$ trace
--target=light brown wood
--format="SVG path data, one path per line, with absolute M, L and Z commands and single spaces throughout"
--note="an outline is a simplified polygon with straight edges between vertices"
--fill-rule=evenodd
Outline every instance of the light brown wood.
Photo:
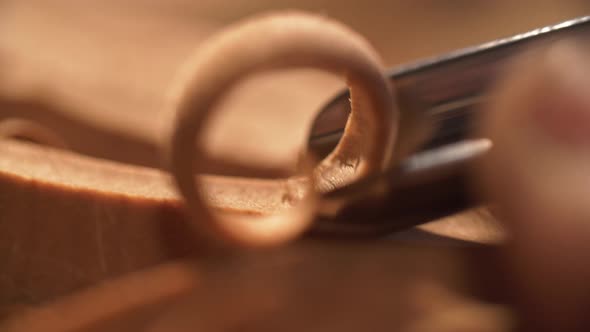
M 93 287 L 62 298 L 37 308 L 33 307 L 22 310 L 19 315 L 0 322 L 0 328 L 5 332 L 30 331 L 66 332 L 81 331 L 145 331 L 150 322 L 162 311 L 179 299 L 199 286 L 199 275 L 192 265 L 186 262 L 175 262 L 163 264 L 150 270 L 135 272 L 121 278 L 107 281 Z
M 183 199 L 177 195 L 169 175 L 160 171 L 85 157 L 72 153 L 4 140 L 2 144 L 1 174 L 5 184 L 2 189 L 4 223 L 1 243 L 7 264 L 3 285 L 11 295 L 6 298 L 30 297 L 25 301 L 33 302 L 52 297 L 92 283 L 187 254 L 192 250 L 194 233 L 186 226 L 189 220 L 183 210 Z M 382 94 L 377 97 L 369 96 L 356 101 L 359 117 L 348 128 L 350 136 L 332 158 L 340 167 L 343 158 L 356 158 L 355 146 L 365 133 L 358 131 L 357 120 L 369 124 L 374 121 L 363 115 L 375 106 L 374 116 L 388 117 L 381 109 L 391 108 L 389 94 L 377 68 L 378 64 L 368 45 L 353 33 L 333 23 L 313 18 L 309 32 L 301 41 L 302 46 L 319 38 L 338 38 L 342 50 L 351 44 L 359 58 L 338 58 L 339 48 L 330 47 L 333 57 L 355 70 L 350 82 L 354 85 L 357 75 L 361 82 L 359 93 L 363 91 L 363 84 L 370 84 Z M 207 200 L 225 213 L 231 213 L 234 223 L 238 222 L 238 214 L 262 216 L 288 209 L 293 203 L 288 197 L 293 195 L 292 181 L 245 180 L 232 178 L 206 177 Z M 114 114 L 80 113 L 76 108 L 60 109 L 60 102 L 54 103 L 37 94 L 33 84 L 15 84 L 4 90 L 18 100 L 42 100 L 31 105 L 26 114 L 53 128 L 57 134 L 69 132 L 80 141 L 87 139 L 80 131 L 101 132 L 105 121 L 116 122 L 127 128 L 142 127 L 141 123 L 125 117 L 117 119 Z M 387 155 L 379 151 L 390 151 L 389 145 L 393 142 L 392 129 L 384 128 L 371 132 L 376 136 L 368 140 L 367 145 L 374 148 L 369 155 L 368 171 L 381 169 L 387 160 Z M 64 115 L 83 117 L 89 127 L 75 127 L 73 122 L 64 121 Z M 210 215 L 200 215 L 193 212 L 191 223 L 202 224 L 211 219 Z M 128 152 L 128 148 L 117 145 L 116 140 L 107 142 L 108 148 Z M 22 112 L 22 108 L 14 107 L 28 103 L 14 104 L 6 103 L 4 107 L 13 112 Z M 327 177 L 336 184 L 345 174 L 334 173 Z M 206 170 L 207 159 L 201 159 L 197 166 Z M 312 33 L 330 26 L 329 32 L 321 32 L 317 37 Z M 136 131 L 120 131 L 119 135 L 136 135 Z M 366 106 L 362 103 L 374 101 L 380 104 Z M 368 143 L 380 141 L 391 143 L 377 145 Z M 383 119 L 379 123 L 383 125 L 394 121 Z M 57 93 L 55 101 L 66 100 Z M 89 144 L 104 143 L 94 138 Z M 185 177 L 178 182 L 184 185 L 188 181 Z M 295 29 L 290 39 L 299 35 Z M 187 152 L 180 152 L 180 162 Z M 50 115 L 61 115 L 47 121 Z M 311 24 L 304 20 L 295 24 Z M 248 150 L 236 154 L 249 155 Z M 9 220 L 21 220 L 16 225 Z M 363 77 L 366 70 L 371 76 Z M 188 71 L 189 77 L 197 73 Z M 13 78 L 10 82 L 23 82 Z M 283 136 L 276 141 L 286 141 Z M 311 214 L 304 219 L 311 220 Z
M 3 264 L 0 279 L 3 303 L 34 303 L 59 296 L 103 280 L 185 255 L 193 251 L 194 242 L 181 201 L 167 172 L 81 156 L 77 153 L 115 159 L 121 162 L 160 167 L 158 120 L 164 118 L 165 92 L 180 65 L 196 45 L 220 25 L 214 22 L 185 20 L 154 12 L 139 13 L 136 20 L 128 20 L 119 5 L 106 3 L 94 14 L 67 2 L 27 4 L 6 1 L 1 16 L 2 33 L 0 91 L 1 118 L 37 118 L 45 128 L 65 139 L 72 152 L 52 150 L 39 146 L 10 141 L 1 142 L 0 166 L 1 191 L 0 252 Z M 315 111 L 340 84 L 331 78 L 304 72 L 295 74 L 283 73 L 256 77 L 237 90 L 239 103 L 231 102 L 220 107 L 251 115 L 223 117 L 222 122 L 234 139 L 226 139 L 209 147 L 199 166 L 205 171 L 251 175 L 286 174 L 294 168 L 284 161 L 290 158 L 292 165 L 306 132 L 305 121 L 313 117 Z M 257 215 L 289 208 L 290 202 L 283 199 L 290 191 L 284 182 L 227 179 L 207 177 L 209 201 L 222 210 Z M 264 125 L 267 136 L 248 129 L 246 118 L 265 118 L 274 125 Z M 119 144 L 121 135 L 135 138 L 133 147 Z M 258 154 L 258 146 L 251 147 L 263 137 L 273 137 L 261 146 L 266 153 Z M 155 53 L 150 51 L 155 44 L 170 46 Z M 299 91 L 296 98 L 285 92 L 284 86 Z M 244 99 L 245 95 L 264 96 L 262 101 Z M 106 48 L 97 48 L 86 39 L 98 41 Z M 273 121 L 274 114 L 281 114 L 283 122 Z M 84 34 L 70 27 L 84 25 Z M 278 104 L 282 112 L 271 112 Z M 45 48 L 43 53 L 34 51 L 38 47 Z M 47 142 L 47 134 L 37 138 Z M 242 152 L 218 154 L 230 150 Z M 174 42 L 166 43 L 173 34 Z
M 23 309 L 16 315 L 0 323 L 0 330 L 10 332 L 21 332 L 41 329 L 48 332 L 189 331 L 200 329 L 211 331 L 223 331 L 248 327 L 257 331 L 275 331 L 279 326 L 288 331 L 299 331 L 321 327 L 328 330 L 355 331 L 365 328 L 388 330 L 393 325 L 400 331 L 414 332 L 426 330 L 453 331 L 464 328 L 473 331 L 506 331 L 514 325 L 513 317 L 505 307 L 475 302 L 470 295 L 474 290 L 467 286 L 466 272 L 474 267 L 459 258 L 463 255 L 469 255 L 468 251 L 397 246 L 390 243 L 363 243 L 307 241 L 293 246 L 231 258 L 211 259 L 197 263 L 188 260 L 172 262 L 114 279 L 37 307 Z
M 202 254 L 189 223 L 200 221 L 188 218 L 170 175 L 162 170 L 159 129 L 165 115 L 166 91 L 178 67 L 198 44 L 228 21 L 276 3 L 246 4 L 240 1 L 232 2 L 236 10 L 218 10 L 218 1 L 128 2 L 106 1 L 88 5 L 73 1 L 25 2 L 7 0 L 0 4 L 0 119 L 56 114 L 44 119 L 50 132 L 70 137 L 67 152 L 9 140 L 0 143 L 0 330 L 94 331 L 143 329 L 153 318 L 154 328 L 165 329 L 175 322 L 194 324 L 192 307 L 206 307 L 192 291 L 202 280 L 193 268 L 194 261 L 160 265 L 175 259 Z M 292 173 L 313 112 L 342 84 L 333 78 L 307 72 L 280 72 L 255 76 L 236 89 L 219 108 L 249 115 L 222 117 L 223 129 L 207 137 L 199 168 L 208 173 L 282 176 Z M 535 1 L 535 15 L 522 15 L 530 12 L 530 4 L 463 4 L 469 8 L 485 8 L 478 14 L 442 8 L 430 12 L 410 2 L 367 3 L 368 10 L 358 10 L 358 1 L 327 2 L 303 1 L 298 6 L 327 10 L 364 32 L 376 44 L 389 65 L 514 33 L 577 15 L 584 4 L 557 5 L 544 1 Z M 429 315 L 409 324 L 408 331 L 432 330 L 430 322 L 440 331 L 450 322 L 450 330 L 457 330 L 454 317 L 477 317 L 476 327 L 504 330 L 510 321 L 504 310 L 475 303 L 438 285 L 437 270 L 458 257 L 408 255 L 408 259 L 371 254 L 352 256 L 358 249 L 346 242 L 342 261 L 373 262 L 378 266 L 376 275 L 359 273 L 341 283 L 355 288 L 360 280 L 382 280 L 395 297 L 399 289 L 411 288 L 413 278 L 422 274 L 409 270 L 408 281 L 392 286 L 389 277 L 395 279 L 406 266 L 425 267 L 428 280 L 436 279 L 434 290 L 421 293 L 424 298 L 450 299 L 460 297 L 461 304 L 433 308 Z M 201 180 L 209 202 L 221 213 L 259 215 L 290 208 L 286 182 L 204 176 Z M 465 214 L 425 226 L 426 233 L 416 232 L 396 237 L 414 240 L 414 235 L 438 234 L 447 238 L 481 242 L 497 242 L 505 233 L 486 212 Z M 478 266 L 475 280 L 491 280 L 504 292 L 511 293 L 500 281 L 499 267 L 487 260 L 487 255 L 475 256 L 489 268 Z M 251 275 L 263 277 L 251 289 L 238 282 L 228 288 L 254 298 L 273 270 L 272 266 Z M 238 274 L 230 268 L 211 277 L 207 298 L 212 299 L 223 282 Z M 305 266 L 300 266 L 292 281 L 300 297 L 310 283 Z M 474 271 L 451 264 L 451 279 L 462 285 L 475 281 L 465 277 Z M 305 254 L 279 258 L 307 261 L 329 249 L 341 250 L 328 241 L 325 248 Z M 58 146 L 62 143 L 43 133 L 31 138 Z M 334 275 L 316 279 L 318 287 L 334 283 Z M 134 136 L 136 144 L 121 146 L 119 136 Z M 29 135 L 26 126 L 14 132 L 12 124 L 4 133 Z M 124 290 L 135 296 L 138 301 L 120 301 Z M 225 306 L 223 296 L 204 312 Z M 328 264 L 320 258 L 317 270 L 326 274 Z M 87 126 L 69 127 L 67 119 L 71 118 Z M 401 312 L 412 302 L 401 296 Z M 292 286 L 278 285 L 274 289 L 277 293 Z M 260 124 L 252 118 L 267 118 L 269 123 Z M 388 247 L 383 250 L 390 254 L 402 249 Z M 86 114 L 92 125 L 75 115 Z M 397 270 L 383 274 L 382 266 Z M 295 296 L 295 303 L 310 303 Z M 168 317 L 158 316 L 169 308 Z M 503 24 L 482 24 L 490 20 Z M 214 327 L 224 321 L 211 321 Z M 111 158 L 117 162 L 92 157 Z M 92 138 L 75 141 L 75 137 Z
M 170 163 L 169 167 L 192 215 L 201 221 L 194 225 L 203 232 L 236 246 L 255 247 L 279 244 L 305 232 L 314 217 L 318 198 L 314 191 L 329 191 L 391 166 L 391 155 L 397 135 L 399 113 L 393 98 L 393 93 L 378 57 L 365 39 L 343 25 L 325 18 L 299 12 L 283 12 L 255 17 L 228 27 L 202 45 L 181 74 L 181 78 L 174 87 L 172 93 L 179 101 L 171 104 L 175 117 L 169 141 L 165 141 L 163 148 Z M 313 176 L 308 170 L 302 180 L 292 179 L 293 191 L 284 193 L 286 201 L 300 201 L 291 215 L 275 216 L 256 221 L 241 220 L 235 216 L 228 220 L 211 214 L 193 179 L 195 172 L 202 173 L 204 133 L 216 107 L 229 87 L 243 77 L 258 72 L 283 67 L 310 67 L 344 75 L 352 94 L 352 111 L 343 136 L 335 150 L 315 168 Z M 198 151 L 194 153 L 195 137 Z

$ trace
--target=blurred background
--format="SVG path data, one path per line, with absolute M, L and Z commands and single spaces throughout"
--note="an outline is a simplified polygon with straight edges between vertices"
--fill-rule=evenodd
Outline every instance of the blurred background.
M 341 1 L 327 0 L 194 0 L 76 1 L 72 0 L 35 1 L 3 0 L 0 4 L 0 96 L 21 89 L 36 89 L 52 95 L 57 102 L 80 111 L 121 118 L 131 117 L 139 120 L 138 130 L 155 137 L 165 105 L 166 92 L 176 72 L 202 40 L 224 26 L 243 17 L 269 10 L 286 9 L 302 9 L 326 15 L 343 22 L 367 37 L 379 51 L 388 66 L 393 66 L 532 29 L 589 13 L 590 2 L 578 0 L 560 1 L 504 1 L 464 0 L 444 1 L 422 0 L 412 1 L 390 0 Z M 209 142 L 210 153 L 217 159 L 245 158 L 231 153 L 237 148 L 251 152 L 243 163 L 261 163 L 270 168 L 291 168 L 307 132 L 311 119 L 321 105 L 343 86 L 340 79 L 315 72 L 299 71 L 295 73 L 277 73 L 256 75 L 232 91 L 222 107 L 230 113 L 239 115 L 224 117 L 222 130 L 212 130 Z
M 590 2 L 585 0 L 537 1 L 467 0 L 442 1 L 426 0 L 366 0 L 362 1 L 342 0 L 165 0 L 91 1 L 69 0 L 0 0 L 0 100 L 33 92 L 49 95 L 58 108 L 63 106 L 80 114 L 92 114 L 119 119 L 132 118 L 139 123 L 137 130 L 155 141 L 167 110 L 166 105 L 167 91 L 179 67 L 185 62 L 204 39 L 225 26 L 241 18 L 265 11 L 283 9 L 302 9 L 322 14 L 341 21 L 366 36 L 379 52 L 387 66 L 394 66 L 551 24 L 590 13 Z M 299 70 L 260 74 L 246 80 L 231 92 L 222 105 L 224 118 L 219 122 L 222 126 L 210 132 L 209 151 L 215 158 L 278 168 L 292 168 L 311 121 L 317 111 L 343 84 L 339 78 L 316 72 Z M 216 164 L 210 171 L 223 173 L 222 164 Z M 414 280 L 416 275 L 408 273 L 408 280 Z

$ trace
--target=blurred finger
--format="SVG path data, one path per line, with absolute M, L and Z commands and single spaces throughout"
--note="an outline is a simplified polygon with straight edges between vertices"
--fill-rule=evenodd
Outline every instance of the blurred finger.
M 590 58 L 574 41 L 561 41 L 542 51 L 526 55 L 507 70 L 507 78 L 499 84 L 493 101 L 481 122 L 481 134 L 491 138 L 494 145 L 491 152 L 479 168 L 480 182 L 485 193 L 498 203 L 500 214 L 511 234 L 507 252 L 507 259 L 513 272 L 517 303 L 523 315 L 526 330 L 545 331 L 587 331 L 590 321 L 587 315 L 587 305 L 590 301 L 590 199 Z

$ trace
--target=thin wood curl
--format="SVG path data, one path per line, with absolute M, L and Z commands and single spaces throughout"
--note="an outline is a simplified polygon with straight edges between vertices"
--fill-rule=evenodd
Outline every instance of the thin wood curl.
M 0 138 L 11 138 L 24 140 L 33 142 L 38 144 L 50 146 L 62 149 L 68 149 L 67 143 L 57 134 L 50 129 L 37 122 L 29 120 L 17 118 L 8 118 L 0 121 Z
M 388 80 L 383 76 L 381 63 L 373 49 L 364 38 L 341 24 L 318 16 L 296 12 L 289 12 L 263 16 L 246 20 L 228 28 L 202 45 L 181 74 L 172 92 L 176 117 L 169 131 L 165 151 L 169 167 L 199 232 L 224 243 L 240 247 L 260 247 L 276 245 L 292 239 L 306 230 L 314 216 L 320 192 L 329 190 L 386 167 L 390 163 L 392 149 L 397 133 L 398 114 Z M 246 216 L 232 215 L 230 219 L 212 213 L 199 189 L 200 183 L 194 179 L 194 173 L 203 173 L 204 167 L 203 130 L 225 92 L 241 78 L 258 71 L 293 67 L 311 67 L 344 76 L 351 91 L 352 111 L 344 134 L 337 148 L 308 175 L 309 181 L 302 181 L 306 194 L 297 207 L 285 214 L 268 216 L 262 220 L 251 220 Z

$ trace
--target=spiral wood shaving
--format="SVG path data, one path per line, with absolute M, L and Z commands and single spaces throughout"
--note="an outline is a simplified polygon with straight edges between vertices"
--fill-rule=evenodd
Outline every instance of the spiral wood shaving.
M 382 74 L 381 64 L 373 49 L 362 37 L 339 23 L 299 12 L 257 17 L 234 25 L 206 42 L 197 52 L 185 70 L 174 93 L 177 97 L 173 106 L 176 111 L 176 117 L 168 143 L 165 147 L 170 169 L 194 219 L 202 221 L 195 225 L 205 232 L 236 245 L 247 246 L 261 246 L 278 244 L 296 236 L 305 230 L 314 217 L 314 209 L 319 198 L 314 189 L 325 190 L 331 184 L 341 184 L 355 177 L 383 169 L 389 161 L 396 133 L 396 115 L 391 91 L 386 79 Z M 235 216 L 227 218 L 213 214 L 206 204 L 193 180 L 194 170 L 198 172 L 203 153 L 199 146 L 203 140 L 201 134 L 222 95 L 240 78 L 257 71 L 291 67 L 312 67 L 344 76 L 350 88 L 353 102 L 352 112 L 343 137 L 339 145 L 330 156 L 316 167 L 314 174 L 307 172 L 306 196 L 291 213 L 269 217 L 262 221 L 237 220 Z M 197 154 L 193 153 L 195 138 L 197 142 Z

